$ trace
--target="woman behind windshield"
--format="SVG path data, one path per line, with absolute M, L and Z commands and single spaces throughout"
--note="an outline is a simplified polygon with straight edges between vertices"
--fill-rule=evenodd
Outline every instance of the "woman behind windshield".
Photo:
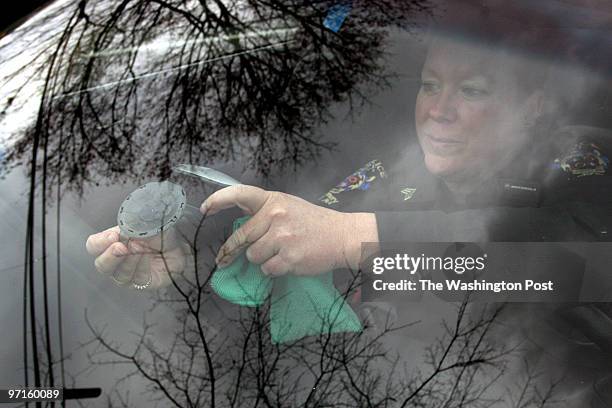
M 252 218 L 231 235 L 219 251 L 216 261 L 220 267 L 226 266 L 245 251 L 248 261 L 261 266 L 262 273 L 273 277 L 286 274 L 315 275 L 343 267 L 358 269 L 362 242 L 386 243 L 402 241 L 423 242 L 447 242 L 604 240 L 585 218 L 593 208 L 601 208 L 607 197 L 593 195 L 591 190 L 609 184 L 605 142 L 588 132 L 569 132 L 561 128 L 567 118 L 567 95 L 579 100 L 579 78 L 563 77 L 564 70 L 555 68 L 550 55 L 540 56 L 534 51 L 548 46 L 537 34 L 488 25 L 489 33 L 449 33 L 430 36 L 415 108 L 415 129 L 405 129 L 405 143 L 410 144 L 415 131 L 420 148 L 409 151 L 396 166 L 387 166 L 394 182 L 376 181 L 381 194 L 395 211 L 373 212 L 367 203 L 367 189 L 354 188 L 352 178 L 333 191 L 338 201 L 317 205 L 288 194 L 267 191 L 253 186 L 232 186 L 214 193 L 201 206 L 206 216 L 237 205 Z M 109 231 L 90 236 L 87 246 L 100 272 L 111 275 L 119 269 L 129 276 L 130 258 L 144 253 L 136 246 L 128 248 L 119 241 L 118 233 Z M 151 290 L 168 284 L 167 271 L 157 257 L 149 257 L 150 272 L 153 276 Z M 366 199 L 358 212 L 342 212 L 340 205 L 346 196 L 361 191 Z M 179 273 L 185 264 L 176 253 L 181 247 L 173 246 L 172 257 Z M 569 204 L 584 201 L 590 206 L 577 214 Z M 402 194 L 400 187 L 410 187 L 410 194 Z M 583 319 L 584 326 L 589 327 L 589 319 Z M 601 331 L 594 336 L 602 339 Z

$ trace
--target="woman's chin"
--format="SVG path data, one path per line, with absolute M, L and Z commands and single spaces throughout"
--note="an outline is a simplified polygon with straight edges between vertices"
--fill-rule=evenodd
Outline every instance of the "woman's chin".
M 465 168 L 465 164 L 461 162 L 458 158 L 446 157 L 442 157 L 433 155 L 429 155 L 425 154 L 425 164 L 429 172 L 434 175 L 443 178 L 452 178 L 459 175 L 464 172 Z

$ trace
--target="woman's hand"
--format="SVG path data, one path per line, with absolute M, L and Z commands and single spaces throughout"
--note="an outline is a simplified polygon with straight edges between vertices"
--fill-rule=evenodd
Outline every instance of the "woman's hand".
M 102 232 L 89 236 L 86 243 L 86 248 L 89 254 L 95 257 L 95 266 L 97 271 L 109 277 L 119 286 L 131 285 L 134 289 L 156 289 L 167 286 L 172 282 L 169 273 L 182 273 L 185 267 L 186 249 L 177 244 L 174 234 L 170 231 L 158 236 L 144 240 L 130 240 L 127 245 L 120 241 L 119 229 L 117 226 Z
M 233 233 L 219 250 L 216 261 L 219 266 L 227 266 L 245 248 L 248 261 L 260 265 L 265 275 L 278 276 L 288 273 L 299 275 L 316 275 L 333 269 L 347 267 L 354 269 L 358 266 L 362 242 L 378 242 L 375 214 L 359 213 L 343 213 L 315 205 L 295 196 L 278 192 L 270 192 L 253 186 L 238 185 L 225 188 L 214 193 L 202 204 L 201 210 L 206 216 L 236 205 L 252 217 L 240 228 Z

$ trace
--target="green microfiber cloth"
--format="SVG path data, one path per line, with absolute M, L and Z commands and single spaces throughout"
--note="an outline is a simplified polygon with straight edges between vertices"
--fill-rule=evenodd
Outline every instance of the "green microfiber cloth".
M 307 277 L 288 275 L 275 278 L 267 277 L 258 266 L 247 261 L 244 252 L 226 267 L 217 269 L 211 280 L 211 286 L 218 295 L 235 304 L 251 307 L 260 306 L 269 298 L 271 302 L 270 309 L 270 327 L 272 343 L 284 343 L 300 339 L 307 336 L 340 332 L 356 332 L 362 329 L 359 319 L 333 284 L 332 272 Z M 235 220 L 233 226 L 234 231 L 250 218 L 246 216 Z

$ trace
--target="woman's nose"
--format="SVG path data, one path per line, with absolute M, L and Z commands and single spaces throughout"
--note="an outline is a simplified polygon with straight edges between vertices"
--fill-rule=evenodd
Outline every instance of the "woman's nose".
M 457 111 L 456 102 L 453 94 L 449 92 L 440 92 L 435 98 L 429 110 L 429 116 L 434 120 L 439 122 L 448 123 L 455 121 L 457 118 Z

